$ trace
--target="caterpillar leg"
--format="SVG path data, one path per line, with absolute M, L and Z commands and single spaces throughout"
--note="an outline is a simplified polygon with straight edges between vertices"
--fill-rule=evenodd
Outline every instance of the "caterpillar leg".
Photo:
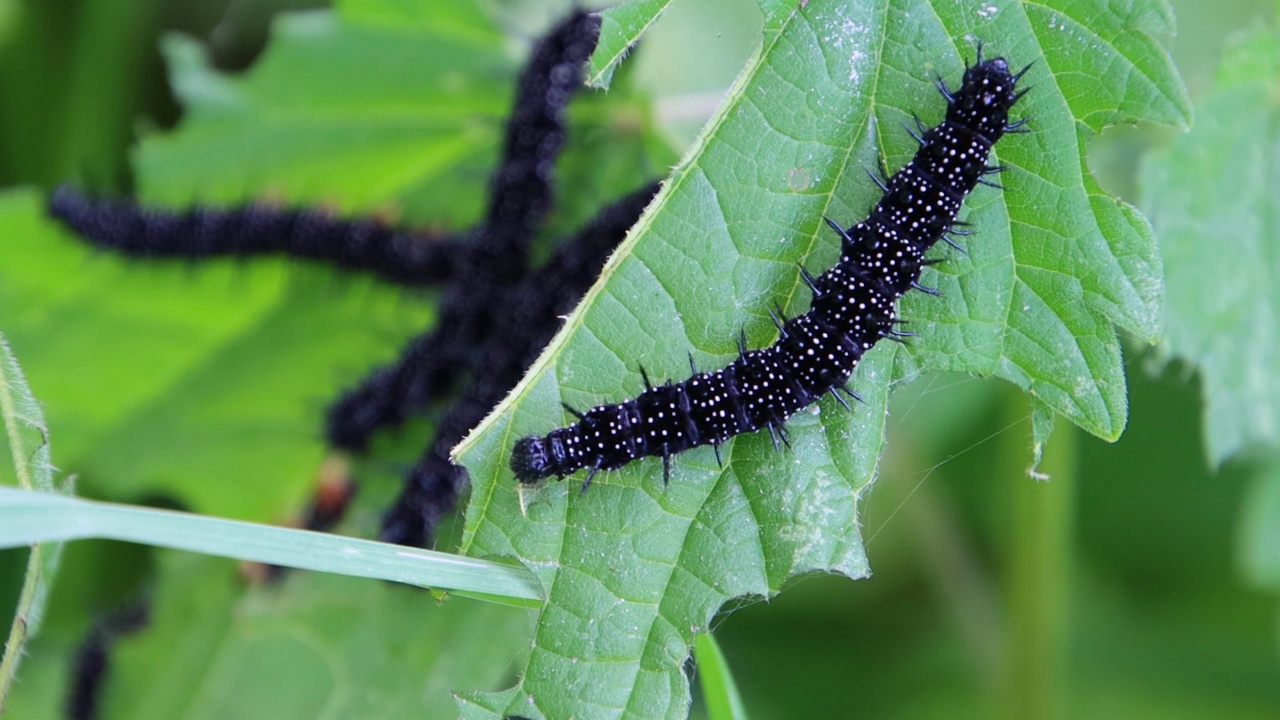
M 580 495 L 585 495 L 594 478 L 602 466 L 603 459 L 598 459 L 596 463 L 590 469 L 580 491 Z

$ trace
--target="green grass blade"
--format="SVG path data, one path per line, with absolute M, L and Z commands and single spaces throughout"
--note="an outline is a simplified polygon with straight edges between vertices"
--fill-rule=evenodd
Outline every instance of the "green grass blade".
M 490 561 L 310 531 L 290 529 L 177 512 L 63 497 L 50 493 L 0 488 L 0 547 L 16 547 L 38 542 L 94 538 L 121 540 L 269 564 L 392 581 L 436 589 L 461 591 L 480 598 L 523 605 L 537 605 L 543 597 L 538 583 L 527 570 Z

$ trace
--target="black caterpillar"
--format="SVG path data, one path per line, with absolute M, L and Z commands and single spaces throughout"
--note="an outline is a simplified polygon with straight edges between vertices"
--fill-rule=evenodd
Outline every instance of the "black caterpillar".
M 857 398 L 845 385 L 862 356 L 882 338 L 899 339 L 910 334 L 897 331 L 896 300 L 917 284 L 927 251 L 940 239 L 956 244 L 947 234 L 966 235 L 956 217 L 965 197 L 988 175 L 1002 170 L 987 165 L 990 150 L 1005 133 L 1022 131 L 1025 120 L 1009 124 L 1008 113 L 1025 91 L 1015 87 L 1030 66 L 1013 75 L 1003 57 L 983 61 L 979 45 L 976 64 L 966 68 L 961 86 L 954 94 L 939 77 L 937 87 L 949 103 L 944 122 L 928 131 L 917 120 L 919 148 L 912 161 L 881 186 L 885 194 L 866 220 L 846 230 L 828 218 L 827 222 L 842 239 L 841 261 L 817 279 L 802 273 L 813 295 L 810 311 L 784 322 L 775 316 L 780 336 L 772 347 L 748 351 L 741 340 L 739 358 L 723 370 L 699 374 L 691 359 L 692 378 L 680 383 L 653 387 L 645 375 L 645 391 L 635 400 L 579 412 L 565 406 L 580 422 L 542 437 L 532 435 L 516 442 L 510 464 L 520 483 L 533 484 L 552 476 L 563 477 L 586 467 L 585 491 L 598 471 L 619 468 L 643 456 L 662 456 L 665 481 L 669 482 L 671 455 L 708 443 L 715 448 L 736 435 L 768 428 L 777 447 L 779 436 L 786 443 L 784 424 L 789 417 L 829 392 L 848 408 L 839 391 Z
M 179 213 L 139 207 L 134 201 L 90 199 L 73 186 L 61 186 L 49 200 L 49 213 L 98 247 L 142 258 L 177 258 L 200 259 L 223 256 L 244 257 L 275 254 L 311 260 L 331 262 L 353 270 L 369 272 L 389 282 L 414 287 L 437 285 L 449 277 L 459 260 L 460 240 L 434 234 L 391 229 L 371 219 L 338 220 L 320 211 L 306 208 L 277 208 L 265 203 L 230 209 L 199 208 Z

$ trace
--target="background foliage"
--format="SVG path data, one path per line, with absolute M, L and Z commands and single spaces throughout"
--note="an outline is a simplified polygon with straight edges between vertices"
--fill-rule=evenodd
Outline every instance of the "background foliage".
M 1045 463 L 1053 484 L 1028 482 L 1027 401 L 1003 387 L 952 376 L 931 376 L 895 396 L 887 454 L 863 519 L 874 582 L 815 577 L 796 583 L 773 602 L 722 615 L 713 625 L 753 716 L 833 716 L 855 703 L 868 716 L 1038 715 L 1271 717 L 1278 706 L 1275 617 L 1276 472 L 1258 448 L 1209 477 L 1191 365 L 1153 371 L 1138 350 L 1130 364 L 1131 428 L 1115 447 L 1060 427 Z M 260 3 L 85 3 L 8 5 L 0 29 L 0 140 L 5 184 L 45 187 L 76 175 L 98 189 L 130 189 L 153 201 L 228 200 L 263 195 L 455 225 L 475 215 L 517 56 L 508 39 L 558 13 L 538 6 L 448 4 L 417 24 L 412 3 L 347 1 L 334 13 L 282 17 L 267 52 L 243 79 L 212 73 L 196 44 L 156 32 L 179 27 L 210 40 L 222 67 L 242 67 L 264 39 Z M 323 454 L 315 429 L 325 401 L 432 317 L 430 303 L 326 272 L 268 262 L 185 271 L 133 267 L 90 254 L 34 219 L 41 196 L 33 189 L 8 193 L 0 207 L 5 252 L 0 278 L 0 328 L 7 332 L 57 435 L 55 464 L 80 474 L 82 494 L 118 500 L 179 502 L 203 513 L 281 521 L 303 505 Z M 119 646 L 119 663 L 105 695 L 107 716 L 433 717 L 451 711 L 450 689 L 510 687 L 533 618 L 525 611 L 454 600 L 438 607 L 419 592 L 349 579 L 298 573 L 279 588 L 246 587 L 225 562 L 100 543 L 70 546 L 50 612 L 9 706 L 15 717 L 57 717 L 70 653 L 90 621 L 145 588 L 156 597 L 153 628 Z M 566 194 L 556 227 L 568 228 L 629 178 L 664 173 L 759 39 L 758 16 L 739 23 L 718 3 L 674 5 L 606 95 L 575 105 L 575 146 L 562 165 Z M 1139 196 L 1135 168 L 1149 147 L 1172 143 L 1169 133 L 1108 133 L 1089 157 L 1107 189 L 1157 210 L 1190 181 L 1211 184 L 1216 175 L 1168 150 L 1145 166 Z M 1224 33 L 1272 9 L 1186 3 L 1176 5 L 1182 33 L 1174 54 L 1196 98 L 1209 97 Z M 424 424 L 379 447 L 349 532 L 368 535 L 395 482 L 386 458 L 411 458 Z M 1218 86 L 1276 83 L 1265 37 L 1238 49 Z M 1177 315 L 1175 273 L 1204 261 L 1177 265 L 1169 256 L 1171 326 L 1223 328 L 1222 318 Z M 1262 107 L 1225 106 L 1223 125 L 1274 112 L 1274 94 L 1243 91 Z M 26 555 L 6 552 L 5 597 L 17 596 Z M 1227 347 L 1250 344 L 1264 319 L 1248 319 Z M 1254 373 L 1226 368 L 1227 383 L 1274 368 L 1264 351 Z M 1193 242 L 1218 224 L 1209 216 L 1195 215 Z M 151 134 L 176 119 L 179 106 L 187 109 L 178 135 Z M 1211 139 L 1190 158 L 1212 155 L 1229 140 Z M 151 136 L 126 164 L 133 132 Z M 1168 349 L 1205 363 L 1195 343 Z M 1153 213 L 1156 230 L 1188 226 Z M 1276 146 L 1273 135 L 1224 133 Z M 164 46 L 170 86 L 154 49 Z M 369 57 L 368 67 L 333 60 Z

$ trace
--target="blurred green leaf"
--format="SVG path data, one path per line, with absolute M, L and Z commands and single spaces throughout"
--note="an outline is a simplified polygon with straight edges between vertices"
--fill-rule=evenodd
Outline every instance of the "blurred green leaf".
M 510 676 L 510 666 L 528 635 L 528 611 L 482 603 L 454 601 L 436 605 L 425 592 L 405 587 L 312 573 L 291 573 L 282 585 L 243 588 L 231 563 L 178 553 L 163 554 L 149 631 L 119 643 L 114 656 L 112 684 L 104 696 L 103 719 L 234 718 L 422 718 L 449 717 L 453 703 L 451 689 L 458 686 L 497 686 Z
M 58 491 L 53 479 L 53 470 L 50 460 L 49 435 L 39 403 L 34 397 L 4 336 L 0 332 L 0 413 L 18 487 L 28 490 L 38 490 L 53 493 Z M 0 662 L 0 714 L 4 708 L 28 642 L 40 629 L 52 582 L 58 567 L 61 550 L 61 543 L 28 543 L 30 547 L 23 584 Z
M 1201 369 L 1205 442 L 1209 462 L 1216 467 L 1252 442 L 1276 446 L 1280 435 L 1280 331 L 1276 318 L 1280 310 L 1280 239 L 1274 223 L 1280 208 L 1280 179 L 1274 159 L 1280 148 L 1280 99 L 1274 91 L 1280 79 L 1280 37 L 1274 30 L 1258 29 L 1237 37 L 1222 59 L 1215 87 L 1198 107 L 1195 129 L 1147 159 L 1141 177 L 1145 203 L 1160 238 L 1168 287 L 1167 352 Z
M 345 3 L 339 13 L 316 11 L 283 16 L 274 25 L 268 50 L 243 79 L 214 73 L 193 41 L 173 36 L 165 43 L 174 85 L 187 110 L 179 133 L 150 138 L 136 155 L 142 199 L 182 207 L 197 201 L 216 204 L 267 194 L 288 202 L 332 203 L 337 211 L 393 209 L 409 221 L 460 226 L 478 215 L 486 177 L 509 104 L 509 81 L 515 65 L 501 51 L 501 37 L 487 25 L 473 25 L 475 9 L 466 3 L 413 4 L 419 14 L 411 22 L 387 3 Z M 193 166 L 202 169 L 198 180 L 192 177 Z
M 922 368 L 1002 376 L 1032 393 L 1045 406 L 1105 439 L 1120 435 L 1126 416 L 1124 371 L 1113 323 L 1153 341 L 1161 302 L 1159 267 L 1150 232 L 1136 211 L 1100 193 L 1088 177 L 1083 150 L 1089 135 L 1111 121 L 1136 119 L 1185 125 L 1190 108 L 1162 45 L 1171 30 L 1167 6 L 1142 2 L 1119 18 L 1096 3 L 1053 5 L 934 3 L 904 14 L 864 3 L 811 0 L 767 37 L 730 95 L 583 303 L 507 403 L 458 449 L 474 483 L 463 548 L 470 554 L 517 556 L 539 575 L 550 592 L 517 693 L 496 699 L 468 694 L 463 706 L 537 717 L 633 713 L 649 717 L 683 717 L 688 704 L 688 681 L 682 669 L 690 645 L 722 604 L 735 596 L 771 596 L 794 574 L 828 570 L 859 578 L 867 572 L 856 512 L 880 456 L 887 388 Z M 1036 88 L 1016 110 L 1032 120 L 1033 133 L 1004 140 L 996 150 L 1007 192 L 975 192 L 964 215 L 979 231 L 968 251 L 924 278 L 946 294 L 942 301 L 910 295 L 902 308 L 923 335 L 909 352 L 878 346 L 862 362 L 852 384 L 867 402 L 851 416 L 829 400 L 790 422 L 793 450 L 775 454 L 766 434 L 740 437 L 725 447 L 726 466 L 720 470 L 709 447 L 676 457 L 671 486 L 663 488 L 659 461 L 642 461 L 603 476 L 580 498 L 576 479 L 518 493 L 506 464 L 513 439 L 570 422 L 557 401 L 580 407 L 625 400 L 640 390 L 639 363 L 658 379 L 686 377 L 689 349 L 700 367 L 721 367 L 734 357 L 735 328 L 744 327 L 750 347 L 766 346 L 777 335 L 766 311 L 776 303 L 792 315 L 808 307 L 796 263 L 818 272 L 833 264 L 838 244 L 820 222 L 824 214 L 848 225 L 862 216 L 879 195 L 861 169 L 905 164 L 915 147 L 900 125 L 917 112 L 934 124 L 945 106 L 929 83 L 935 70 L 954 84 L 978 37 L 1016 65 L 1036 61 L 1025 83 Z

